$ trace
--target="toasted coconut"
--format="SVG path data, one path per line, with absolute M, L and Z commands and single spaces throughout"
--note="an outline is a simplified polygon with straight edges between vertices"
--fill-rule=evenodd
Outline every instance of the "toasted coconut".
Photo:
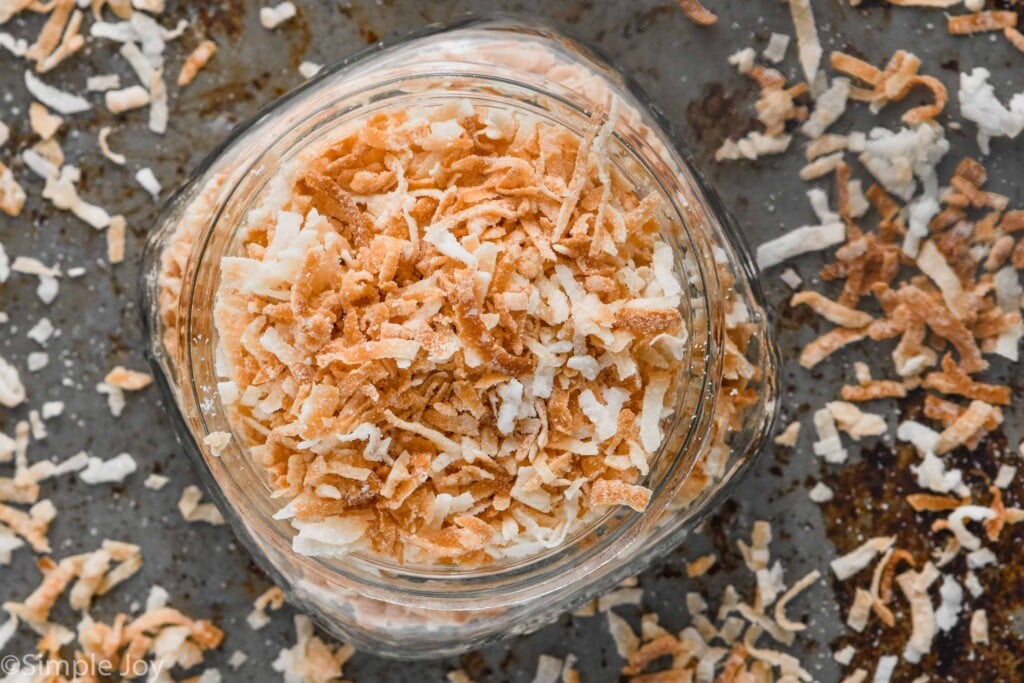
M 642 511 L 647 507 L 652 491 L 646 487 L 630 484 L 617 480 L 599 479 L 592 484 L 591 491 L 591 503 L 596 506 L 619 505 L 627 506 L 637 511 Z
M 914 312 L 932 331 L 950 341 L 960 354 L 960 368 L 967 373 L 977 372 L 988 368 L 988 363 L 982 357 L 976 341 L 970 331 L 944 306 L 938 303 L 934 298 L 915 286 L 909 285 L 902 287 L 899 294 Z
M 901 120 L 908 125 L 915 125 L 933 119 L 943 111 L 948 101 L 948 92 L 945 86 L 935 77 L 918 75 L 913 80 L 913 84 L 926 87 L 932 91 L 935 100 L 933 104 L 916 107 L 906 112 Z
M 185 488 L 178 503 L 178 508 L 184 520 L 191 523 L 204 522 L 215 526 L 224 525 L 224 519 L 216 506 L 210 503 L 199 503 L 202 499 L 202 492 L 197 486 L 191 485 Z
M 1019 51 L 1024 52 L 1024 35 L 1014 27 L 1010 26 L 1004 27 L 1004 35 L 1009 42 Z
M 1018 20 L 1018 13 L 1011 11 L 983 11 L 970 14 L 952 16 L 948 17 L 948 32 L 953 35 L 966 35 L 981 32 L 1003 30 L 1016 27 Z
M 849 328 L 862 328 L 871 323 L 873 319 L 869 314 L 846 307 L 825 297 L 817 292 L 808 290 L 796 293 L 790 298 L 790 305 L 794 306 L 804 304 L 809 306 L 818 314 L 836 325 Z
M 50 114 L 45 107 L 37 102 L 33 102 L 29 108 L 30 123 L 32 130 L 44 140 L 47 140 L 53 137 L 63 122 L 62 118 L 58 116 Z
M 935 447 L 935 453 L 941 455 L 964 444 L 973 436 L 979 432 L 992 417 L 996 408 L 990 404 L 975 400 L 971 402 L 969 408 L 951 425 L 943 431 L 938 442 Z
M 941 372 L 929 372 L 924 379 L 923 386 L 949 395 L 957 395 L 992 404 L 1009 405 L 1011 400 L 1010 390 L 1008 386 L 988 384 L 974 381 L 961 369 L 952 362 L 951 358 L 947 355 L 943 360 Z
M 126 221 L 123 216 L 118 215 L 111 217 L 111 221 L 106 233 L 107 237 L 107 254 L 109 263 L 113 265 L 124 261 L 125 255 Z
M 141 86 L 136 85 L 119 90 L 111 90 L 106 92 L 104 96 L 105 105 L 110 112 L 116 114 L 140 108 L 146 106 L 150 103 L 151 99 L 149 91 L 145 88 Z
M 868 336 L 868 328 L 853 329 L 849 328 L 837 328 L 819 337 L 805 346 L 800 355 L 799 359 L 801 366 L 808 369 L 812 368 L 843 347 L 861 340 Z
M 926 511 L 933 512 L 951 510 L 955 509 L 961 505 L 961 501 L 950 497 L 931 494 L 922 494 L 911 494 L 907 496 L 907 501 L 915 511 Z
M 828 408 L 840 429 L 847 432 L 856 442 L 865 436 L 879 436 L 887 432 L 887 424 L 881 415 L 862 412 L 855 404 L 839 401 L 834 401 L 827 404 Z
M 130 370 L 120 366 L 115 366 L 106 376 L 104 381 L 111 385 L 127 391 L 137 391 L 145 388 L 151 384 L 154 379 L 146 373 Z
M 703 26 L 709 26 L 714 25 L 717 21 L 717 16 L 708 10 L 701 4 L 700 0 L 677 0 L 677 3 L 689 20 L 698 25 Z
M 111 132 L 111 128 L 107 126 L 101 128 L 98 137 L 98 143 L 104 156 L 115 164 L 123 166 L 127 161 L 124 155 L 113 152 L 109 145 L 109 136 Z
M 177 86 L 184 87 L 188 85 L 193 81 L 200 71 L 212 58 L 217 50 L 217 44 L 211 40 L 204 40 L 190 53 L 184 62 L 177 78 Z
M 701 576 L 707 573 L 716 562 L 716 556 L 709 554 L 701 557 L 687 564 L 686 570 L 688 578 L 693 578 Z
M 786 617 L 785 610 L 786 606 L 789 602 L 803 591 L 815 583 L 821 578 L 821 574 L 818 570 L 814 570 L 793 584 L 779 600 L 776 604 L 774 610 L 774 616 L 776 621 L 783 629 L 793 632 L 798 632 L 806 629 L 806 624 L 791 621 Z

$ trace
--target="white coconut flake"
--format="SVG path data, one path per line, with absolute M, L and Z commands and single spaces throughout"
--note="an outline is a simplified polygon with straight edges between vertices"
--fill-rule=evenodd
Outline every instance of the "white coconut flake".
M 30 352 L 26 358 L 26 366 L 29 372 L 38 372 L 47 366 L 49 362 L 49 354 L 45 352 Z
M 951 512 L 948 518 L 949 529 L 957 539 L 962 547 L 970 551 L 976 550 L 981 547 L 981 540 L 967 529 L 965 525 L 965 520 L 981 522 L 994 518 L 996 514 L 991 508 L 975 505 L 965 505 L 957 508 Z
M 908 208 L 908 227 L 902 246 L 902 250 L 908 256 L 915 259 L 918 255 L 921 241 L 927 237 L 930 233 L 929 225 L 931 221 L 941 210 L 938 200 L 934 197 L 922 195 L 911 202 Z
M 960 493 L 964 487 L 962 473 L 959 469 L 947 469 L 943 460 L 929 451 L 924 454 L 922 461 L 917 465 L 911 465 L 911 470 L 916 476 L 918 485 L 925 489 L 938 493 L 948 493 L 952 491 Z
M 145 480 L 143 484 L 145 488 L 156 491 L 162 490 L 170 481 L 168 477 L 157 474 L 150 474 Z
M 806 79 L 808 83 L 815 82 L 819 69 L 823 52 L 811 7 L 810 0 L 789 0 L 789 5 L 795 28 L 799 59 Z
M 332 517 L 324 521 L 312 523 L 301 523 L 293 522 L 300 530 L 293 540 L 293 549 L 300 554 L 317 557 L 342 557 L 353 551 L 364 537 L 368 524 L 365 519 L 358 517 Z
M 742 160 L 740 159 L 755 160 L 764 156 L 782 154 L 787 150 L 792 140 L 792 135 L 778 135 L 770 136 L 758 131 L 752 131 L 739 140 L 727 139 L 715 153 L 716 162 Z
M 104 75 L 97 75 L 88 77 L 86 83 L 87 90 L 94 92 L 104 92 L 110 90 L 120 89 L 121 85 L 119 74 L 106 74 Z
M 614 436 L 618 430 L 618 421 L 621 410 L 629 396 L 628 392 L 616 387 L 605 388 L 602 392 L 605 403 L 603 404 L 596 398 L 593 391 L 589 388 L 580 393 L 578 398 L 580 409 L 593 424 L 595 429 L 595 437 L 599 443 L 606 441 Z
M 26 400 L 26 390 L 20 379 L 17 369 L 9 363 L 2 357 L 0 357 L 0 405 L 9 408 L 14 408 Z
M 847 451 L 843 448 L 833 415 L 827 407 L 814 412 L 813 421 L 818 439 L 812 446 L 813 452 L 830 464 L 840 464 L 846 461 L 848 455 Z
M 790 289 L 795 290 L 799 289 L 803 283 L 803 281 L 799 274 L 792 268 L 788 267 L 780 273 L 780 278 Z
M 879 127 L 872 130 L 865 140 L 859 160 L 884 188 L 904 201 L 910 201 L 917 191 L 918 185 L 917 180 L 921 182 L 927 195 L 938 196 L 938 182 L 936 166 L 950 149 L 950 142 L 946 139 L 943 127 L 929 123 L 923 123 L 914 128 L 904 127 L 895 132 Z
M 310 79 L 316 76 L 320 72 L 323 67 L 322 65 L 308 61 L 304 61 L 299 65 L 298 70 L 301 76 L 306 79 Z
M 820 251 L 844 242 L 846 238 L 846 225 L 840 221 L 832 224 L 813 226 L 806 226 L 794 229 L 780 237 L 761 244 L 757 249 L 757 264 L 762 269 L 768 269 L 796 256 L 815 251 Z
M 961 73 L 958 95 L 962 116 L 978 125 L 977 141 L 981 152 L 987 155 L 990 151 L 990 139 L 994 137 L 1003 137 L 1016 138 L 1024 129 L 1024 93 L 1019 93 L 1013 96 L 1008 107 L 1003 105 L 995 94 L 993 86 L 988 82 L 991 75 L 986 68 L 976 67 L 969 73 Z
M 137 465 L 135 460 L 129 453 L 122 453 L 117 456 L 105 461 L 96 457 L 90 457 L 86 468 L 79 473 L 80 479 L 87 484 L 92 485 L 111 483 L 122 483 L 126 477 L 137 471 Z
M 809 492 L 809 497 L 813 502 L 821 504 L 833 500 L 834 496 L 834 492 L 832 489 L 822 482 L 818 482 Z
M 889 683 L 900 659 L 895 655 L 882 656 L 877 663 L 873 679 L 873 683 Z
M 1001 465 L 996 477 L 993 482 L 996 487 L 1004 490 L 1010 486 L 1017 474 L 1017 467 L 1008 465 Z
M 0 32 L 0 46 L 8 51 L 16 57 L 21 57 L 25 56 L 29 46 L 26 40 L 22 38 L 17 38 L 6 32 Z
M 533 683 L 557 683 L 561 678 L 562 668 L 563 664 L 562 660 L 548 655 L 543 654 L 539 656 L 535 675 L 533 679 Z
M 817 98 L 813 112 L 801 128 L 801 132 L 806 136 L 813 139 L 818 138 L 836 121 L 846 112 L 850 89 L 850 82 L 848 78 L 839 77 L 834 79 L 828 89 L 821 93 Z
M 980 548 L 967 554 L 967 564 L 970 569 L 979 569 L 991 565 L 995 565 L 998 561 L 994 552 L 988 548 Z
M 851 645 L 847 645 L 834 653 L 833 658 L 836 662 L 844 666 L 850 665 L 856 653 L 856 649 Z
M 297 11 L 295 5 L 291 2 L 284 2 L 272 7 L 264 7 L 260 9 L 260 21 L 263 27 L 268 30 L 272 30 L 276 28 L 296 16 Z
M 162 187 L 151 168 L 145 167 L 137 172 L 135 176 L 136 180 L 140 185 L 145 190 L 156 200 L 162 191 Z
M 241 668 L 249 659 L 248 655 L 238 649 L 232 653 L 227 662 L 228 667 L 235 671 Z
M 898 440 L 909 442 L 921 453 L 934 453 L 941 437 L 940 433 L 921 423 L 911 420 L 905 420 L 898 425 L 896 435 Z
M 939 590 L 941 601 L 935 612 L 936 625 L 942 632 L 949 632 L 957 623 L 963 607 L 963 589 L 951 575 L 945 575 Z
M 61 114 L 67 115 L 79 113 L 90 110 L 92 105 L 85 99 L 49 85 L 40 80 L 27 69 L 24 73 L 25 84 L 30 94 L 37 100 L 51 109 Z
M 784 60 L 791 39 L 788 35 L 773 32 L 770 36 L 768 43 L 762 53 L 763 57 L 770 62 L 777 64 Z
M 843 581 L 858 573 L 868 566 L 878 555 L 885 552 L 892 547 L 896 540 L 895 536 L 888 537 L 877 537 L 870 539 L 850 552 L 832 561 L 830 566 L 838 579 Z

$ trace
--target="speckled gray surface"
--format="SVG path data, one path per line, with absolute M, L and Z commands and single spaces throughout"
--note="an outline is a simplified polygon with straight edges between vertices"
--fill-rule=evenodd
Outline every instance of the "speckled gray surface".
M 141 470 L 123 485 L 88 487 L 69 477 L 45 484 L 44 492 L 61 510 L 51 534 L 56 556 L 91 549 L 105 536 L 140 543 L 147 562 L 142 573 L 95 606 L 94 615 L 103 619 L 143 598 L 153 582 L 168 588 L 175 605 L 190 613 L 215 619 L 227 632 L 226 643 L 210 662 L 222 668 L 227 680 L 280 681 L 268 666 L 280 649 L 294 642 L 290 614 L 283 609 L 266 629 L 254 634 L 243 621 L 254 597 L 269 585 L 226 529 L 184 524 L 174 506 L 183 488 L 197 480 L 174 438 L 155 389 L 131 396 L 123 418 L 114 421 L 93 388 L 113 364 L 144 368 L 136 304 L 137 258 L 157 207 L 131 180 L 138 167 L 151 166 L 166 189 L 174 186 L 234 124 L 301 81 L 296 68 L 302 60 L 330 63 L 381 37 L 477 11 L 508 10 L 546 19 L 594 45 L 637 80 L 695 150 L 706 171 L 755 243 L 814 219 L 797 176 L 799 153 L 752 164 L 715 165 L 709 160 L 724 136 L 745 133 L 753 119 L 754 86 L 726 64 L 727 55 L 744 46 L 763 48 L 771 31 L 793 34 L 786 4 L 773 0 L 710 1 L 722 18 L 713 29 L 691 26 L 670 0 L 484 2 L 458 1 L 300 2 L 300 17 L 274 33 L 259 27 L 258 3 L 245 1 L 188 3 L 170 1 L 168 15 L 193 21 L 181 42 L 189 50 L 205 35 L 217 40 L 221 52 L 188 90 L 172 89 L 170 129 L 162 138 L 146 131 L 144 110 L 115 117 L 97 105 L 91 113 L 74 116 L 60 135 L 67 157 L 82 167 L 81 195 L 127 216 L 130 225 L 128 261 L 112 268 L 105 263 L 105 236 L 40 201 L 41 183 L 27 179 L 30 200 L 21 218 L 0 217 L 0 238 L 9 253 L 89 269 L 85 278 L 63 281 L 59 299 L 47 308 L 35 298 L 35 278 L 15 275 L 2 289 L 1 307 L 11 318 L 0 330 L 0 354 L 23 369 L 28 352 L 39 350 L 24 334 L 43 315 L 61 331 L 47 346 L 51 363 L 39 373 L 24 373 L 32 408 L 55 398 L 68 402 L 66 417 L 51 423 L 48 440 L 32 446 L 30 458 L 65 457 L 81 449 L 104 458 L 126 451 L 136 456 Z M 686 624 L 684 593 L 695 588 L 715 597 L 730 580 L 750 589 L 735 557 L 726 556 L 707 578 L 688 582 L 683 564 L 715 546 L 722 552 L 759 517 L 772 520 L 778 541 L 775 546 L 791 580 L 813 567 L 824 567 L 832 551 L 821 510 L 807 499 L 808 482 L 821 477 L 821 464 L 809 454 L 807 436 L 793 455 L 769 447 L 735 497 L 711 523 L 711 530 L 641 577 L 645 610 L 657 611 L 671 629 Z M 924 58 L 926 72 L 938 75 L 955 91 L 956 69 L 989 66 L 1001 91 L 1024 88 L 1024 58 L 1001 40 L 948 38 L 941 13 L 894 10 L 874 1 L 855 11 L 845 0 L 814 1 L 825 49 L 847 48 L 881 60 L 899 46 L 913 49 Z M 409 664 L 358 655 L 346 668 L 346 677 L 358 681 L 441 681 L 448 670 L 461 666 L 479 681 L 531 681 L 538 654 L 577 654 L 584 681 L 616 681 L 620 665 L 602 619 L 565 618 L 537 634 L 455 660 Z M 795 651 L 822 682 L 838 681 L 839 671 L 828 655 L 840 623 L 832 585 L 817 584 L 793 611 L 810 622 Z M 0 52 L 0 117 L 12 126 L 12 139 L 0 152 L 5 163 L 31 142 L 23 115 L 28 103 L 20 61 Z M 785 364 L 783 423 L 834 395 L 838 377 L 849 372 L 840 359 L 812 375 Z M 117 72 L 130 81 L 127 65 L 108 44 L 92 40 L 80 60 L 62 66 L 49 80 L 80 92 L 89 74 Z M 787 295 L 775 272 L 764 277 L 768 299 L 781 314 L 780 341 L 787 358 L 815 333 L 780 305 Z M 39 580 L 31 552 L 19 551 L 12 566 L 0 571 L 0 601 L 23 597 Z M 997 179 L 1024 176 L 1024 153 L 1019 143 L 998 145 L 988 165 Z M 124 169 L 106 162 L 97 154 L 95 135 L 101 125 L 113 125 L 111 144 L 131 160 Z M 972 131 L 949 132 L 954 148 L 944 166 L 976 150 Z M 13 21 L 3 29 L 31 39 L 41 23 L 31 16 Z M 172 483 L 158 493 L 141 485 L 151 471 L 169 476 Z M 810 280 L 822 262 L 814 255 L 795 262 L 801 274 Z M 27 408 L 0 412 L 0 427 L 9 433 Z M 237 674 L 224 664 L 235 649 L 251 657 Z M 1020 181 L 993 184 L 1021 202 Z M 840 126 L 867 125 L 869 114 L 860 109 Z M 792 47 L 782 70 L 796 78 L 798 67 Z M 170 49 L 170 72 L 175 73 L 186 49 Z M 885 111 L 878 122 L 894 126 L 898 116 Z M 24 633 L 7 650 L 31 646 Z M 1011 444 L 1019 437 L 1012 419 L 1006 431 Z M 29 176 L 16 160 L 11 162 L 21 179 Z M 969 657 L 967 650 L 945 653 L 946 657 Z M 63 602 L 56 619 L 71 618 Z

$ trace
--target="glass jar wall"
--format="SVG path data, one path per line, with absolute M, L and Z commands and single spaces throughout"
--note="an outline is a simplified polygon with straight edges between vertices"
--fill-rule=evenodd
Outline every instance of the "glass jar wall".
M 760 303 L 753 266 L 729 216 L 644 99 L 620 75 L 576 43 L 547 28 L 509 20 L 475 21 L 413 37 L 330 68 L 235 132 L 203 165 L 167 206 L 147 248 L 143 287 L 151 356 L 183 444 L 236 533 L 294 603 L 348 643 L 391 657 L 412 658 L 453 654 L 536 629 L 636 573 L 676 545 L 725 496 L 757 452 L 775 414 L 775 359 L 770 327 Z M 682 312 L 689 339 L 679 372 L 685 377 L 662 445 L 644 482 L 653 493 L 645 511 L 613 510 L 572 533 L 560 545 L 519 559 L 504 559 L 481 566 L 411 566 L 364 552 L 330 559 L 303 556 L 292 550 L 293 527 L 275 517 L 282 505 L 236 432 L 218 391 L 217 330 L 212 316 L 220 278 L 220 259 L 238 249 L 239 229 L 266 193 L 275 172 L 305 150 L 336 138 L 343 130 L 375 114 L 450 104 L 458 100 L 538 117 L 583 136 L 596 108 L 616 113 L 608 149 L 617 170 L 642 194 L 657 193 L 663 202 L 664 239 L 673 247 L 678 275 L 684 287 Z M 214 452 L 204 441 L 213 432 L 236 434 L 229 445 Z

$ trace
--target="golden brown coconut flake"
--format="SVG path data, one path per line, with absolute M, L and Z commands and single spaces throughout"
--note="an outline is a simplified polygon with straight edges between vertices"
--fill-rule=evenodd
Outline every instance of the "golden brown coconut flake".
M 184 87 L 190 84 L 216 53 L 218 44 L 208 39 L 201 42 L 187 57 L 181 68 L 180 72 L 177 78 L 177 86 Z
M 948 32 L 953 35 L 966 35 L 975 33 L 1002 30 L 1016 27 L 1018 20 L 1018 12 L 1010 11 L 1002 11 L 992 10 L 948 17 Z
M 677 3 L 689 20 L 694 23 L 701 26 L 710 26 L 715 24 L 718 20 L 717 16 L 704 7 L 700 0 L 677 0 Z

